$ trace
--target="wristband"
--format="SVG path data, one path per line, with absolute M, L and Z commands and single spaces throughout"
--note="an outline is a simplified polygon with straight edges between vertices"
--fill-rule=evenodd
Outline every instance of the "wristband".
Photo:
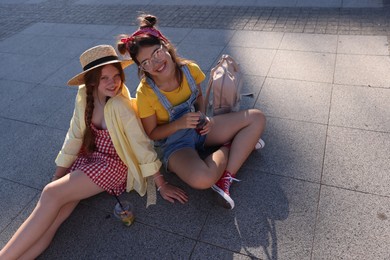
M 153 180 L 154 180 L 160 177 L 164 177 L 162 176 L 164 175 L 160 174 L 159 175 L 154 177 Z
M 165 185 L 169 183 L 167 182 L 164 183 L 157 188 L 157 191 L 160 192 L 160 189 Z

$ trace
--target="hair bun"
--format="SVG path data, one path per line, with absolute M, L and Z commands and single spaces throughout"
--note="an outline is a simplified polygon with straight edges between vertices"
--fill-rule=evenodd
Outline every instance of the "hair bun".
M 148 14 L 149 15 L 144 15 L 144 16 L 140 18 L 142 19 L 141 22 L 140 27 L 154 27 L 156 25 L 157 21 L 157 17 L 156 17 L 152 15 Z

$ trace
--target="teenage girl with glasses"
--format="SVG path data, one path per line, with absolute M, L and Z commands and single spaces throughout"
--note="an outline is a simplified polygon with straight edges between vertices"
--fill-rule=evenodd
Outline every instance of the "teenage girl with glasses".
M 160 31 L 155 28 L 157 17 L 150 15 L 139 16 L 140 28 L 130 36 L 123 36 L 117 46 L 120 53 L 124 54 L 128 53 L 138 66 L 141 80 L 137 90 L 136 99 L 140 118 L 147 135 L 155 142 L 155 146 L 162 151 L 162 160 L 168 170 L 177 174 L 182 180 L 195 189 L 207 189 L 211 187 L 218 194 L 219 202 L 225 207 L 230 209 L 234 208 L 234 202 L 230 195 L 229 188 L 238 171 L 258 142 L 264 130 L 266 120 L 264 114 L 255 108 L 216 116 L 212 118 L 206 118 L 206 123 L 198 133 L 196 129 L 200 118 L 205 111 L 203 98 L 200 84 L 205 79 L 205 75 L 196 63 L 178 56 L 173 45 Z M 220 148 L 202 160 L 198 153 L 205 146 L 220 146 Z M 163 180 L 163 185 L 159 186 L 159 191 L 163 194 L 175 188 Z M 198 107 L 200 111 L 195 111 L 194 107 Z

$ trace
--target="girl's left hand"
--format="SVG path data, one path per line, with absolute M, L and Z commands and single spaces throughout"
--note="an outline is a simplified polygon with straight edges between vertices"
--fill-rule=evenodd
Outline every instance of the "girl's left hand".
M 201 134 L 199 135 L 204 135 L 208 134 L 211 130 L 213 125 L 214 125 L 214 121 L 213 118 L 206 117 L 206 120 L 207 122 L 199 133 Z

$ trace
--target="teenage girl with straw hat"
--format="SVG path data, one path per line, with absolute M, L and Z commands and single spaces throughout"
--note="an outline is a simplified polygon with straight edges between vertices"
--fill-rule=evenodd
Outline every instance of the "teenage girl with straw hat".
M 142 197 L 146 191 L 146 177 L 155 175 L 157 185 L 163 185 L 159 179 L 161 163 L 156 154 L 149 139 L 146 135 L 132 105 L 128 90 L 124 84 L 125 78 L 123 69 L 132 64 L 133 60 L 119 60 L 113 46 L 105 45 L 100 45 L 87 50 L 79 57 L 83 71 L 68 81 L 68 85 L 79 87 L 75 103 L 74 113 L 63 146 L 56 159 L 57 168 L 52 182 L 46 185 L 36 206 L 32 213 L 0 252 L 0 259 L 34 259 L 44 251 L 50 243 L 60 225 L 65 221 L 75 208 L 79 201 L 95 195 L 104 191 L 117 196 L 125 191 L 136 190 Z M 181 196 L 175 198 L 184 203 L 187 199 L 183 191 L 173 186 L 172 191 Z M 172 202 L 174 200 L 170 194 L 165 193 L 164 198 Z
M 131 35 L 123 37 L 118 44 L 118 51 L 123 54 L 128 53 L 138 66 L 141 80 L 137 90 L 137 106 L 142 123 L 147 134 L 163 152 L 163 162 L 169 171 L 176 173 L 181 179 L 192 187 L 198 189 L 212 188 L 218 195 L 219 200 L 223 206 L 230 209 L 234 208 L 234 202 L 230 195 L 229 188 L 239 169 L 258 143 L 264 144 L 260 138 L 265 128 L 265 115 L 257 109 L 251 109 L 220 115 L 206 119 L 207 123 L 203 127 L 198 134 L 195 130 L 199 122 L 200 113 L 193 111 L 196 104 L 204 114 L 204 103 L 200 84 L 205 78 L 204 74 L 196 63 L 182 58 L 178 56 L 173 45 L 155 26 L 157 18 L 151 15 L 143 15 L 139 17 L 140 28 Z M 204 146 L 220 146 L 222 147 L 213 153 L 203 161 L 196 152 Z M 171 185 L 164 181 L 164 185 L 159 190 L 171 189 Z

